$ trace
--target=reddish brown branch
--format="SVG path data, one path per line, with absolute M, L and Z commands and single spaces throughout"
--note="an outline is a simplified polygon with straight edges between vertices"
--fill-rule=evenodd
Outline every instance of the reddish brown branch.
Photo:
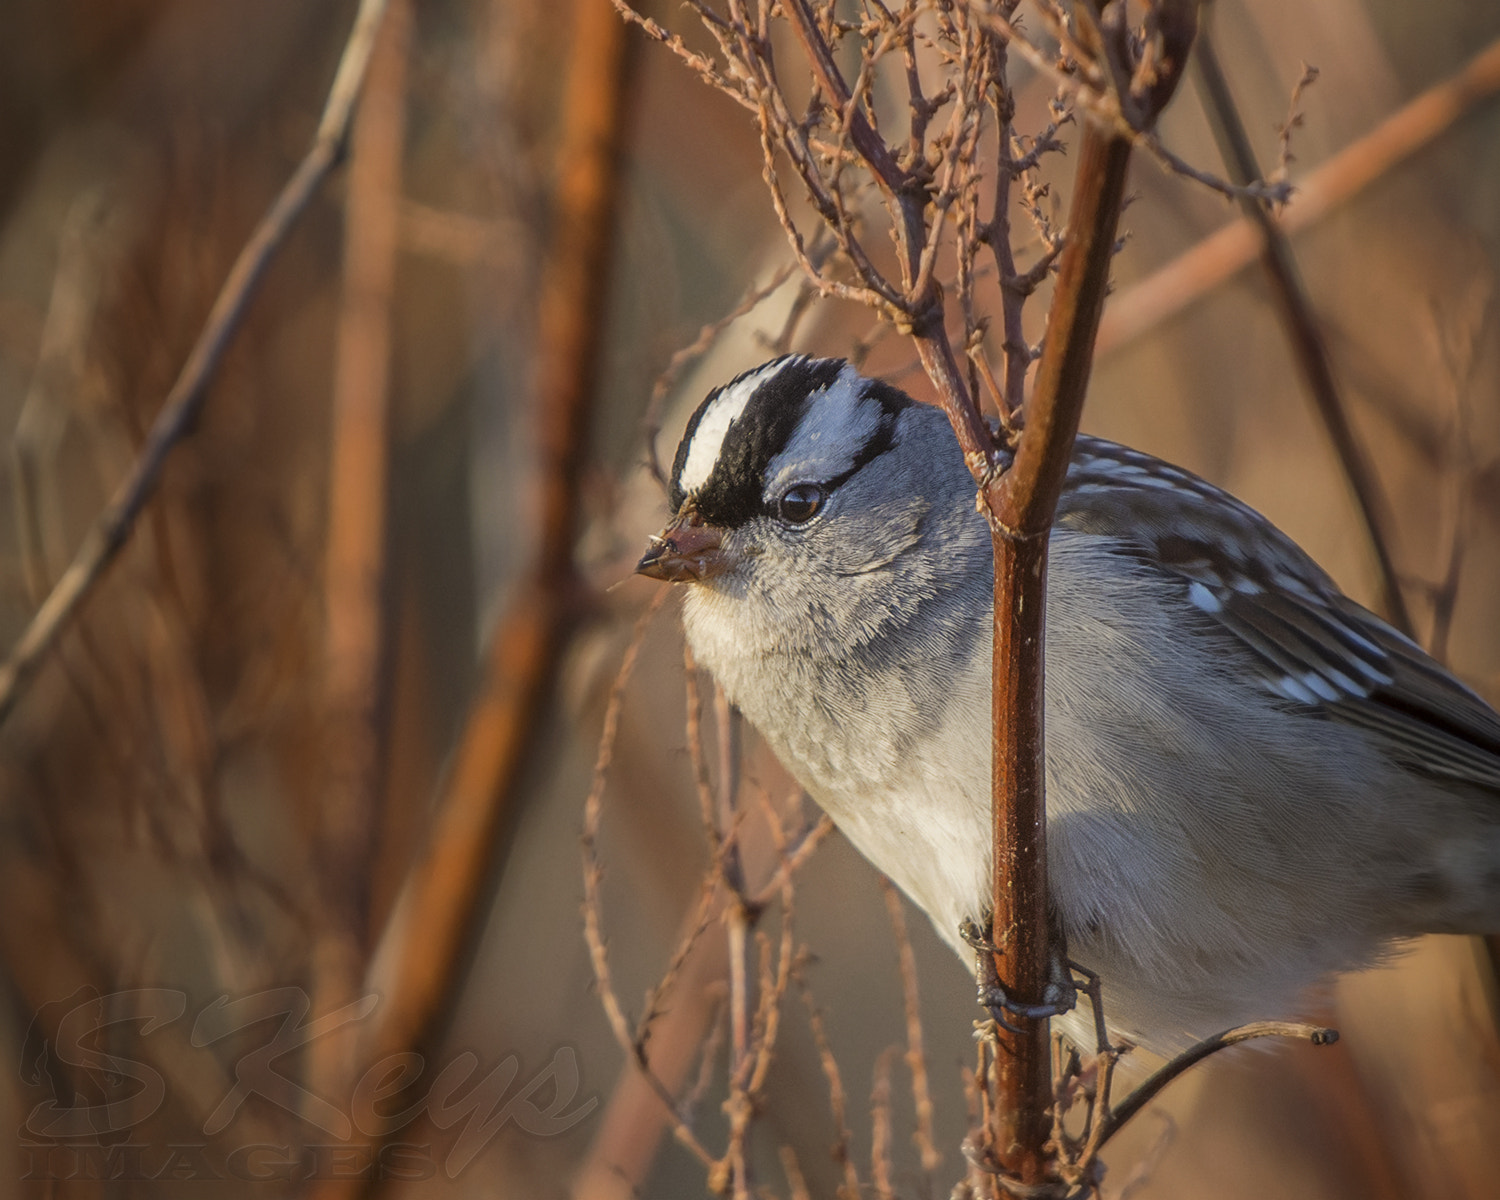
M 1040 1003 L 1048 977 L 1049 932 L 1046 876 L 1044 702 L 1045 575 L 1048 533 L 1066 472 L 1088 382 L 1094 342 L 1103 308 L 1131 149 L 1130 139 L 1089 126 L 1085 128 L 1069 219 L 1067 242 L 1060 259 L 1045 348 L 1012 467 L 987 487 L 995 562 L 993 669 L 993 938 L 997 974 L 1015 999 Z M 1037 1020 L 1016 1035 L 1000 1029 L 996 1071 L 999 1092 L 992 1125 L 993 1153 L 1011 1176 L 1030 1187 L 1047 1183 L 1052 1092 L 1046 1023 Z M 1151 92 L 1150 121 L 1171 95 L 1196 29 L 1196 6 L 1171 2 L 1160 9 L 1166 56 Z
M 1070 219 L 1068 244 L 1061 257 L 1046 346 L 1013 466 L 990 486 L 995 564 L 994 584 L 993 703 L 994 737 L 992 796 L 994 872 L 992 940 L 997 947 L 996 969 L 1012 996 L 1027 1003 L 1040 1003 L 1048 977 L 1049 928 L 1047 906 L 1043 728 L 1045 575 L 1049 531 L 1082 410 L 1094 339 L 1102 309 L 1131 148 L 1130 141 L 1089 127 L 1084 134 Z M 1000 1089 L 993 1143 L 1001 1163 L 1025 1184 L 1038 1185 L 1045 1181 L 1052 1093 L 1046 1022 L 1031 1022 L 1022 1034 L 999 1033 L 1003 1043 L 995 1065 Z

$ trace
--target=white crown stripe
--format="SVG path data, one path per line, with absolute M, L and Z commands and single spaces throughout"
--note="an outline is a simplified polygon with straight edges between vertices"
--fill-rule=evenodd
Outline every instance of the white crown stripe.
M 724 442 L 734 422 L 740 418 L 759 385 L 787 363 L 779 360 L 740 379 L 720 392 L 704 413 L 695 431 L 678 482 L 684 492 L 693 493 L 707 482 L 717 461 Z

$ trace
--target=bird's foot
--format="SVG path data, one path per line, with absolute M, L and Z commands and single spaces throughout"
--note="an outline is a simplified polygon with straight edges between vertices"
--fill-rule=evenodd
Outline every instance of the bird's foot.
M 1065 958 L 1055 951 L 1049 954 L 1049 978 L 1039 1003 L 1024 1003 L 1011 997 L 998 977 L 993 956 L 998 950 L 972 919 L 965 919 L 960 928 L 961 937 L 976 952 L 976 974 L 979 1004 L 984 1007 L 999 1026 L 1016 1035 L 1023 1031 L 1008 1020 L 1007 1015 L 1035 1021 L 1063 1015 L 1076 1007 L 1078 991 Z

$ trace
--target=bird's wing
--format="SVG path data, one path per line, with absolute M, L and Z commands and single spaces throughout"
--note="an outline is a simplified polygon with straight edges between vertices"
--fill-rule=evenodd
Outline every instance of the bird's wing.
M 1058 514 L 1059 527 L 1106 537 L 1139 562 L 1181 582 L 1186 600 L 1246 648 L 1262 685 L 1281 700 L 1366 729 L 1380 737 L 1389 757 L 1411 770 L 1500 790 L 1500 715 L 1410 640 L 1343 594 L 1317 565 L 1264 517 L 1189 472 L 1109 442 L 1080 437 Z

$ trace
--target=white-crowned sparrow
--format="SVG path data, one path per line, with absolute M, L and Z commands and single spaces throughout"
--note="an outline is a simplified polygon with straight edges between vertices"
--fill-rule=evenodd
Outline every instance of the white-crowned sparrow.
M 1072 958 L 1102 974 L 1110 1026 L 1160 1050 L 1249 1019 L 1289 1015 L 1315 980 L 1378 960 L 1393 940 L 1428 932 L 1500 931 L 1500 717 L 1406 637 L 1340 593 L 1328 576 L 1262 516 L 1186 471 L 1110 442 L 1079 436 L 1051 540 L 1045 667 L 1049 877 L 1053 904 Z M 991 547 L 972 482 L 943 413 L 836 360 L 786 356 L 760 366 L 710 394 L 690 418 L 670 475 L 671 522 L 639 563 L 642 574 L 688 584 L 683 621 L 694 654 L 851 841 L 917 903 L 968 962 L 959 923 L 980 915 L 990 888 Z

